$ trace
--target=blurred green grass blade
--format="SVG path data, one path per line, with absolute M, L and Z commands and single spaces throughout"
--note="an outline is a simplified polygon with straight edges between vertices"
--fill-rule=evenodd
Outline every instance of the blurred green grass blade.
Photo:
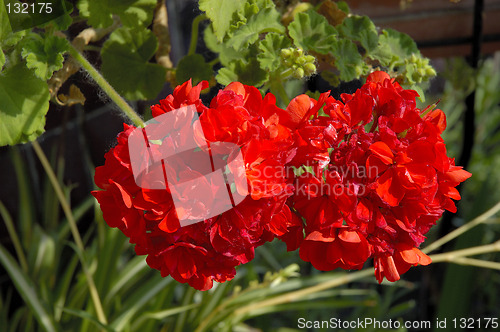
M 16 173 L 17 184 L 19 195 L 19 231 L 21 240 L 25 248 L 31 247 L 32 232 L 32 228 L 35 218 L 35 209 L 36 205 L 31 194 L 32 190 L 28 181 L 29 177 L 27 174 L 26 166 L 22 159 L 18 148 L 13 147 L 9 150 L 10 152 L 11 161 L 13 162 Z
M 201 312 L 199 314 L 197 318 L 202 319 L 207 316 L 220 304 L 223 299 L 223 296 L 227 293 L 228 289 L 229 282 L 225 282 L 227 283 L 222 283 L 217 285 L 217 287 L 213 293 L 210 297 L 206 304 L 203 303 Z
M 58 278 L 57 282 L 57 286 L 54 292 L 55 293 L 54 297 L 55 301 L 54 312 L 54 318 L 56 322 L 60 321 L 65 303 L 69 292 L 72 280 L 79 262 L 77 255 L 73 255 L 69 263 L 64 263 L 65 267 L 62 276 Z
M 59 213 L 60 212 L 59 205 L 59 201 L 48 176 L 44 176 L 46 177 L 42 180 L 43 186 L 42 190 L 43 192 L 43 203 L 42 201 L 43 206 L 42 210 L 44 227 L 48 230 L 51 230 L 56 228 L 60 218 Z M 58 162 L 57 153 L 57 147 L 53 146 L 51 150 L 50 163 L 51 167 L 56 171 L 56 176 L 58 181 L 62 188 L 64 188 L 62 181 L 63 173 L 63 169 L 64 163 Z
M 45 331 L 52 332 L 57 331 L 51 317 L 42 303 L 40 302 L 39 297 L 34 288 L 31 281 L 27 277 L 21 270 L 7 250 L 2 246 L 0 246 L 0 261 L 9 274 L 19 293 L 32 310 L 35 316 Z
M 186 305 L 187 305 L 192 302 L 195 295 L 197 291 L 193 288 L 186 285 L 185 284 L 184 290 L 185 288 L 184 297 L 181 304 Z M 177 320 L 175 325 L 174 332 L 182 332 L 186 330 L 186 322 L 187 314 L 186 312 L 182 312 L 179 316 Z
M 162 278 L 158 276 L 152 278 L 141 286 L 136 289 L 134 293 L 130 296 L 121 310 L 123 313 L 110 324 L 111 327 L 116 330 L 122 330 L 129 324 L 136 313 L 140 311 L 143 307 L 168 285 L 172 283 L 173 279 L 169 278 Z
M 93 196 L 89 196 L 80 203 L 80 204 L 72 209 L 73 215 L 75 222 L 79 222 L 79 221 L 94 205 L 95 198 Z M 67 239 L 68 235 L 70 232 L 70 227 L 68 222 L 66 218 L 62 219 L 60 228 L 58 231 L 57 239 L 59 243 Z
M 117 275 L 117 265 L 118 261 L 117 258 L 121 256 L 126 239 L 122 232 L 117 229 L 109 229 L 106 233 L 106 239 L 103 247 L 99 246 L 96 255 L 98 263 L 97 269 L 94 275 L 95 282 L 98 293 L 104 297 L 107 292 L 111 287 L 112 277 Z
M 20 264 L 23 271 L 26 272 L 28 271 L 28 266 L 26 258 L 20 240 L 18 236 L 11 216 L 7 210 L 2 202 L 0 200 L 0 214 L 2 217 L 6 226 L 8 232 L 13 245 Z
M 135 281 L 141 279 L 150 269 L 146 263 L 143 256 L 134 256 L 127 264 L 123 270 L 122 269 L 114 282 L 114 284 L 106 295 L 104 302 L 106 305 L 110 303 L 113 298 L 119 293 L 125 289 L 135 286 Z
M 11 316 L 10 321 L 5 325 L 1 325 L 5 327 L 9 326 L 9 332 L 16 332 L 21 330 L 21 323 L 25 316 L 28 309 L 27 307 L 22 307 L 18 309 Z M 6 312 L 9 310 L 5 310 Z
M 101 329 L 111 332 L 115 332 L 115 330 L 101 323 L 97 318 L 86 311 L 75 309 L 65 308 L 61 309 L 66 313 L 76 316 L 93 323 Z
M 143 314 L 138 318 L 136 322 L 134 322 L 131 328 L 131 331 L 138 331 L 141 325 L 146 321 L 151 319 L 156 320 L 163 320 L 169 317 L 180 313 L 185 312 L 200 306 L 199 302 L 187 305 L 173 308 L 154 312 L 147 312 Z

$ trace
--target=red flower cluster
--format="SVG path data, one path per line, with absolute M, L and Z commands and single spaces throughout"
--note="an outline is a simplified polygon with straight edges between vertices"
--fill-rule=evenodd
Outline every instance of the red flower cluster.
M 293 206 L 306 221 L 305 238 L 300 247 L 300 257 L 320 270 L 330 270 L 340 267 L 346 269 L 360 269 L 368 258 L 373 258 L 377 280 L 381 282 L 385 276 L 390 281 L 395 281 L 413 265 L 426 265 L 430 263 L 430 258 L 417 248 L 425 240 L 424 236 L 445 210 L 457 211 L 452 199 L 460 199 L 456 186 L 472 175 L 454 164 L 454 160 L 446 156 L 446 148 L 441 135 L 446 125 L 445 115 L 441 110 L 428 108 L 422 111 L 415 106 L 416 91 L 405 90 L 397 83 L 392 82 L 386 73 L 376 72 L 369 76 L 366 84 L 352 95 L 342 95 L 342 102 L 328 97 L 323 109 L 326 117 L 317 116 L 308 122 L 327 121 L 335 133 L 328 165 L 310 163 L 311 171 L 297 178 L 299 185 L 293 199 Z
M 455 187 L 471 175 L 446 156 L 446 148 L 440 135 L 446 126 L 443 111 L 427 109 L 421 112 L 415 105 L 416 92 L 403 89 L 382 71 L 371 74 L 366 84 L 353 95 L 342 95 L 342 102 L 329 97 L 329 93 L 321 94 L 318 101 L 305 95 L 298 96 L 284 109 L 277 107 L 275 97 L 269 93 L 263 98 L 256 88 L 236 83 L 230 84 L 213 99 L 209 107 L 204 106 L 199 97 L 201 90 L 208 88 L 205 81 L 192 88 L 190 81 L 176 88 L 173 93 L 152 108 L 154 118 L 191 104 L 199 113 L 199 122 L 193 125 L 212 146 L 214 158 L 222 157 L 223 151 L 217 151 L 215 142 L 229 142 L 239 147 L 244 160 L 246 184 L 236 182 L 232 192 L 243 194 L 248 187 L 248 195 L 235 208 L 203 221 L 182 228 L 169 189 L 148 189 L 137 186 L 127 142 L 134 127 L 125 125 L 124 131 L 118 135 L 118 144 L 106 154 L 106 164 L 96 169 L 95 182 L 102 190 L 92 192 L 99 202 L 105 219 L 110 227 L 118 227 L 135 245 L 136 254 L 147 255 L 147 263 L 165 275 L 201 290 L 211 289 L 213 281 L 223 282 L 234 277 L 235 267 L 253 259 L 255 248 L 277 237 L 286 243 L 288 250 L 300 249 L 300 257 L 320 270 L 345 269 L 360 269 L 369 258 L 374 258 L 376 279 L 395 281 L 413 265 L 430 263 L 429 258 L 416 248 L 425 240 L 424 235 L 446 209 L 454 212 L 455 207 L 452 200 L 461 198 Z M 209 193 L 221 189 L 205 179 L 195 191 Z M 186 213 L 199 214 L 204 207 L 191 197 L 193 204 Z M 180 159 L 175 167 L 188 167 Z

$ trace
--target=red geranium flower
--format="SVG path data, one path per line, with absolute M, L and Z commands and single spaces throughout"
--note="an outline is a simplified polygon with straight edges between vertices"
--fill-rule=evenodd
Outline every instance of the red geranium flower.
M 428 231 L 445 210 L 457 211 L 452 199 L 460 199 L 456 186 L 471 175 L 454 164 L 454 160 L 446 156 L 446 148 L 440 135 L 446 126 L 445 117 L 441 110 L 419 110 L 415 104 L 416 91 L 405 90 L 382 72 L 376 72 L 369 76 L 366 84 L 352 95 L 342 95 L 342 102 L 328 97 L 323 108 L 329 119 L 317 117 L 309 122 L 323 120 L 322 128 L 334 128 L 329 136 L 324 136 L 323 145 L 332 147 L 327 164 L 323 167 L 318 166 L 311 171 L 295 178 L 296 194 L 290 201 L 294 208 L 305 220 L 306 236 L 300 248 L 301 258 L 310 262 L 319 270 L 329 270 L 339 267 L 350 269 L 360 269 L 368 258 L 373 257 L 377 279 L 381 282 L 384 276 L 391 281 L 395 281 L 413 265 L 427 265 L 431 260 L 418 249 Z M 312 140 L 319 137 L 312 132 L 312 136 L 307 136 L 303 140 Z M 349 236 L 340 237 L 341 232 L 349 232 Z
M 183 136 L 185 126 L 194 126 L 195 139 L 211 148 L 212 166 L 226 162 L 224 156 L 229 154 L 228 161 L 234 153 L 217 142 L 235 143 L 241 150 L 250 194 L 234 208 L 221 214 L 181 228 L 179 218 L 187 216 L 198 218 L 217 204 L 217 192 L 223 190 L 243 191 L 245 183 L 235 183 L 235 188 L 220 187 L 203 175 L 202 165 L 189 163 L 190 154 L 179 154 L 149 167 L 147 175 L 160 182 L 164 189 L 143 188 L 136 183 L 129 153 L 128 140 L 134 127 L 125 125 L 125 130 L 119 134 L 117 146 L 107 153 L 105 165 L 97 168 L 95 182 L 102 190 L 92 192 L 99 202 L 106 221 L 110 227 L 117 227 L 135 243 L 136 253 L 148 255 L 147 262 L 150 266 L 161 271 L 162 276 L 170 275 L 180 282 L 187 282 L 196 289 L 205 290 L 211 288 L 213 280 L 220 282 L 232 279 L 235 274 L 235 266 L 246 263 L 254 258 L 254 248 L 285 234 L 288 228 L 296 227 L 297 219 L 285 204 L 293 189 L 286 181 L 285 165 L 296 154 L 291 130 L 279 123 L 274 95 L 267 95 L 264 99 L 256 88 L 233 83 L 220 92 L 208 108 L 202 104 L 198 94 L 209 85 L 204 81 L 193 88 L 190 80 L 175 89 L 173 94 L 151 107 L 155 117 L 189 105 L 194 106 L 200 116 L 197 124 L 180 117 L 171 122 L 154 123 L 147 126 L 148 138 L 161 140 L 162 144 L 149 146 L 142 163 L 147 166 L 155 155 L 162 155 L 162 150 L 172 148 L 178 141 L 185 142 L 187 138 Z M 166 186 L 165 173 L 172 184 L 179 184 L 197 177 L 196 188 L 190 187 L 188 196 L 177 186 Z M 172 194 L 184 201 L 181 207 L 175 206 Z M 198 199 L 194 194 L 204 195 L 204 200 Z
M 384 72 L 374 72 L 359 90 L 352 94 L 343 94 L 341 102 L 324 93 L 316 100 L 305 95 L 295 97 L 285 109 L 278 108 L 273 94 L 262 96 L 256 88 L 235 82 L 220 91 L 207 108 L 199 99 L 200 92 L 209 86 L 205 81 L 193 87 L 189 81 L 178 87 L 158 105 L 152 106 L 153 116 L 158 120 L 170 112 L 179 111 L 180 116 L 170 121 L 157 120 L 140 133 L 137 144 L 147 145 L 147 151 L 132 163 L 128 144 L 136 128 L 126 125 L 117 138 L 118 144 L 106 154 L 106 165 L 96 168 L 95 181 L 100 190 L 92 192 L 101 205 L 104 218 L 110 227 L 117 227 L 134 243 L 137 254 L 147 255 L 147 264 L 168 276 L 202 290 L 211 289 L 213 281 L 222 282 L 234 278 L 236 266 L 253 260 L 255 248 L 277 237 L 285 242 L 289 251 L 300 248 L 300 257 L 320 270 L 361 269 L 367 260 L 373 257 L 376 279 L 395 281 L 412 266 L 430 264 L 430 259 L 418 249 L 428 232 L 445 210 L 457 211 L 453 201 L 461 198 L 455 187 L 472 175 L 448 158 L 441 134 L 446 126 L 446 117 L 440 109 L 416 109 L 417 92 L 404 89 Z M 201 154 L 210 154 L 210 167 L 197 162 L 194 153 L 183 151 L 163 159 L 159 158 L 180 145 L 194 145 Z M 224 168 L 225 184 L 205 174 Z M 231 196 L 232 207 L 227 210 L 220 198 L 221 193 Z M 192 119 L 187 115 L 194 108 L 200 119 Z M 146 179 L 155 182 L 153 187 L 143 186 Z M 199 221 L 183 227 L 181 220 Z M 146 170 L 134 178 L 133 169 Z M 232 162 L 240 156 L 243 168 Z M 188 129 L 193 133 L 189 138 L 185 134 Z M 241 198 L 236 204 L 233 197 Z

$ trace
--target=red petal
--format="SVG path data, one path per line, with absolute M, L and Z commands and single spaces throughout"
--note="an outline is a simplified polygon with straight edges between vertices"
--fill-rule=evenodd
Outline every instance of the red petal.
M 354 243 L 361 243 L 361 239 L 359 235 L 356 231 L 340 230 L 338 236 L 338 238 L 345 242 Z
M 388 145 L 383 142 L 379 141 L 372 144 L 369 148 L 373 153 L 377 156 L 386 164 L 391 164 L 393 161 L 394 155 Z
M 391 79 L 389 75 L 385 72 L 381 71 L 374 71 L 376 72 L 372 72 L 367 78 L 367 82 L 382 83 L 387 79 Z

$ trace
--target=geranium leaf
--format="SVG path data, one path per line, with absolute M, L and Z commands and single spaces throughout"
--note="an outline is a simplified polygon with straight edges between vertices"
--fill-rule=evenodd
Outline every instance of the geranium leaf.
M 259 46 L 260 52 L 257 57 L 261 67 L 270 71 L 276 70 L 280 67 L 281 63 L 281 49 L 287 48 L 291 46 L 291 41 L 285 35 L 281 34 L 273 33 L 268 33 L 265 38 L 259 42 Z
M 212 67 L 207 63 L 205 61 L 202 55 L 198 54 L 191 54 L 193 55 L 188 55 L 182 58 L 179 62 L 176 69 L 176 78 L 179 84 L 183 83 L 191 78 L 193 86 L 197 84 L 203 80 L 208 80 L 212 77 L 213 73 Z
M 286 28 L 280 23 L 281 14 L 274 8 L 264 8 L 250 18 L 247 23 L 236 30 L 232 32 L 232 36 L 228 42 L 235 50 L 240 50 L 257 41 L 261 33 L 269 32 L 284 33 Z
M 44 80 L 47 80 L 51 78 L 53 73 L 63 67 L 64 58 L 63 55 L 68 49 L 69 43 L 65 38 L 54 36 L 47 36 L 43 38 L 38 34 L 31 34 L 28 40 L 24 41 L 22 57 L 26 59 L 27 67 L 34 70 L 36 76 Z
M 413 54 L 420 54 L 416 44 L 408 35 L 392 29 L 385 29 L 379 37 L 378 48 L 369 56 L 372 58 L 379 61 L 384 66 L 392 68 L 406 57 L 410 56 Z
M 340 71 L 340 80 L 345 81 L 350 81 L 362 75 L 368 68 L 366 64 L 364 63 L 355 43 L 350 40 L 346 39 L 342 39 L 333 45 L 333 55 L 336 60 L 335 64 L 337 69 Z
M 24 143 L 35 139 L 44 132 L 45 116 L 49 107 L 49 92 L 46 82 L 38 78 L 22 63 L 4 70 L 0 75 L 0 118 L 0 146 Z
M 371 20 L 366 16 L 352 16 L 344 19 L 342 23 L 338 28 L 341 34 L 347 38 L 351 39 L 355 41 L 359 41 L 362 47 L 368 52 L 370 52 L 376 48 L 378 44 L 378 34 L 375 26 Z
M 217 40 L 221 42 L 226 34 L 229 30 L 233 14 L 241 8 L 245 2 L 245 0 L 199 0 L 199 6 L 200 10 L 204 11 L 212 23 Z
M 268 73 L 264 70 L 259 67 L 259 64 L 255 56 L 249 58 L 248 62 L 241 60 L 237 60 L 233 62 L 227 67 L 221 68 L 217 74 L 216 78 L 219 83 L 223 85 L 227 85 L 232 82 L 237 81 L 247 85 L 252 85 L 258 87 L 265 83 L 268 79 Z
M 297 46 L 307 51 L 311 50 L 323 54 L 328 54 L 332 49 L 332 45 L 337 41 L 337 30 L 328 23 L 327 19 L 313 10 L 302 13 L 298 13 L 295 17 L 294 21 L 288 26 L 290 36 L 291 36 Z
M 233 61 L 237 59 L 244 59 L 248 52 L 242 51 L 237 51 L 233 48 L 225 43 L 219 43 L 215 35 L 211 26 L 209 25 L 204 31 L 204 40 L 207 47 L 214 52 L 218 53 L 220 61 L 222 65 L 227 66 Z
M 102 65 L 101 69 L 104 75 L 115 88 L 129 100 L 148 99 L 155 98 L 160 91 L 165 81 L 165 77 L 166 69 L 157 64 L 149 63 L 149 61 L 156 51 L 158 46 L 157 39 L 151 31 L 145 28 L 129 29 L 124 27 L 115 30 L 104 44 L 101 51 L 102 61 Z
M 80 0 L 77 5 L 80 12 L 80 15 L 88 19 L 89 24 L 96 28 L 102 28 L 110 26 L 113 22 L 112 14 L 115 14 L 119 16 L 124 26 L 138 28 L 147 26 L 151 23 L 154 10 L 156 6 L 156 0 Z
M 6 61 L 6 59 L 4 54 L 1 48 L 0 49 L 0 72 L 1 72 Z

